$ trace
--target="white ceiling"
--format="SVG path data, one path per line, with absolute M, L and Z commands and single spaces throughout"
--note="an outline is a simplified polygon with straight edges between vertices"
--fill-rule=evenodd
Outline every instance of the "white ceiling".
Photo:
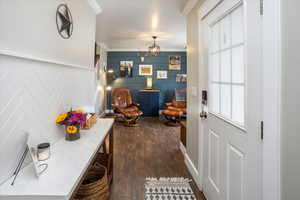
M 158 37 L 157 41 L 161 48 L 161 50 L 184 50 L 186 43 L 186 19 L 181 13 L 187 0 L 98 0 L 99 3 L 102 9 L 102 13 L 97 16 L 97 31 L 96 38 L 97 42 L 105 43 L 110 50 L 145 50 L 148 46 L 152 44 L 152 35 L 157 35 Z

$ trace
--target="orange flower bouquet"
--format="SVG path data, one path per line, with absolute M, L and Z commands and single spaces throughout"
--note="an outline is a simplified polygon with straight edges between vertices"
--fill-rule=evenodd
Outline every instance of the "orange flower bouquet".
M 83 110 L 78 110 L 72 111 L 72 108 L 71 111 L 67 112 L 68 113 L 63 113 L 57 116 L 55 122 L 60 125 L 65 125 L 66 135 L 66 140 L 71 141 L 72 141 L 76 140 L 80 138 L 80 127 L 84 127 L 86 123 L 86 115 Z

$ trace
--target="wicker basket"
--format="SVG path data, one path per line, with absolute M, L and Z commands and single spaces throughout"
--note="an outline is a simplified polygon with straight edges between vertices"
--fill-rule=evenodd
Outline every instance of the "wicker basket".
M 86 121 L 86 125 L 83 127 L 81 128 L 86 129 L 90 129 L 97 121 L 97 116 L 94 112 L 91 117 L 89 117 Z
M 106 167 L 103 166 L 98 163 L 96 163 L 90 170 L 87 175 L 86 179 L 84 180 L 77 193 L 75 199 L 88 200 L 108 200 L 109 194 L 109 188 L 107 175 L 107 171 Z
M 112 169 L 111 162 L 112 156 L 111 154 L 103 153 L 98 152 L 97 155 L 97 156 L 94 163 L 95 165 L 99 164 L 106 167 L 107 168 L 107 172 L 108 180 L 109 184 L 110 184 L 112 177 Z

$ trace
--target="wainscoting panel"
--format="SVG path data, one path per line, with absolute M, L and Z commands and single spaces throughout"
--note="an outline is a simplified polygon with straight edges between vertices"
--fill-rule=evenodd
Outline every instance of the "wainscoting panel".
M 42 142 L 47 142 L 54 143 L 64 136 L 64 128 L 55 125 L 55 119 L 56 115 L 62 112 L 67 111 L 72 107 L 74 109 L 95 105 L 95 99 L 96 83 L 94 69 L 85 69 L 62 66 L 54 64 L 34 61 L 10 56 L 0 55 L 0 150 L 0 184 L 8 178 L 13 172 L 19 160 L 24 141 L 24 132 L 29 132 L 32 145 Z
M 208 177 L 215 190 L 219 193 L 220 191 L 219 184 L 220 186 L 220 136 L 211 130 L 209 130 L 209 161 L 208 165 L 209 165 L 208 169 L 209 173 L 208 171 L 209 176 Z
M 244 154 L 239 150 L 233 146 L 229 144 L 228 145 L 228 156 L 227 154 L 228 158 L 227 157 L 228 163 L 227 177 L 228 181 L 227 194 L 227 199 L 234 200 L 243 200 L 244 198 L 244 193 L 243 195 L 244 188 L 244 184 L 243 186 L 244 180 L 244 176 L 243 178 L 244 170 Z

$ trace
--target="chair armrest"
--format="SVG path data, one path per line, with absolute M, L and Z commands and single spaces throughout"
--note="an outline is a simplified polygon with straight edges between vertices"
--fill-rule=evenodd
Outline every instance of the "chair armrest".
M 166 106 L 168 107 L 174 105 L 170 102 L 165 103 Z

